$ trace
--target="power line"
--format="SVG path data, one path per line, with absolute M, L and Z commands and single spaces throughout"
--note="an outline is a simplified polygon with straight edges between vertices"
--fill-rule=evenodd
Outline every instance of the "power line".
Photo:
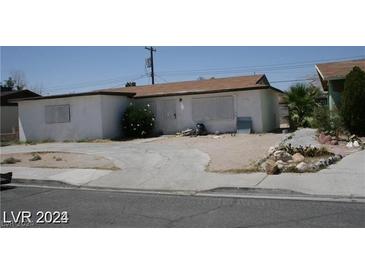
M 293 82 L 308 81 L 315 81 L 315 79 L 306 78 L 304 79 L 298 79 L 286 80 L 282 80 L 270 81 L 270 83 L 278 83 Z
M 308 66 L 321 62 L 336 61 L 337 61 L 353 59 L 361 58 L 365 58 L 365 55 L 357 55 L 359 56 L 354 56 L 338 58 L 334 59 L 319 59 L 310 61 L 302 62 L 296 62 L 276 64 L 265 65 L 255 66 L 249 66 L 227 67 L 215 68 L 205 69 L 191 70 L 169 71 L 162 71 L 161 70 L 160 75 L 174 74 L 193 73 L 199 73 L 219 71 L 232 71 L 237 70 L 242 71 L 242 69 L 251 71 L 254 70 L 260 70 L 265 69 L 267 72 L 266 68 L 269 69 L 293 68 L 296 68 Z
M 248 66 L 231 67 L 194 70 L 168 71 L 163 72 L 163 71 L 159 73 L 159 78 L 162 79 L 160 75 L 192 75 L 208 73 L 210 72 L 216 74 L 225 74 L 243 72 L 268 72 L 288 70 L 292 70 L 304 68 L 320 62 L 335 61 L 346 60 L 360 58 L 364 58 L 365 56 L 361 55 L 362 56 L 356 56 L 346 57 L 334 59 L 330 59 L 314 60 L 306 62 L 301 62 L 283 63 L 274 65 Z M 80 88 L 85 87 L 98 86 L 110 83 L 113 83 L 129 79 L 137 75 L 131 75 L 133 76 L 121 77 L 123 76 L 100 80 L 93 81 L 74 83 L 72 84 L 58 85 L 44 88 L 46 89 L 51 90 L 57 90 L 69 88 Z
M 156 74 L 154 75 L 156 76 L 163 81 L 167 83 L 170 82 L 168 81 L 164 78 Z
M 59 85 L 51 87 L 46 87 L 46 89 L 53 90 L 57 90 L 69 88 L 75 88 L 88 87 L 102 85 L 110 83 L 120 82 L 124 80 L 125 81 L 127 81 L 131 79 L 132 78 L 139 77 L 142 75 L 130 75 L 132 76 L 117 77 L 101 80 L 92 81 L 86 82 L 82 82 L 71 84 L 63 85 Z

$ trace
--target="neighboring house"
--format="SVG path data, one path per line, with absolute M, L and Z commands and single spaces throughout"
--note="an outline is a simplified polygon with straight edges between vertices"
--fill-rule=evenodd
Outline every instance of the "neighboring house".
M 19 100 L 19 123 L 21 140 L 38 140 L 51 139 L 56 141 L 104 138 L 117 138 L 123 135 L 121 124 L 123 113 L 130 103 L 150 105 L 156 117 L 156 131 L 166 134 L 173 134 L 181 130 L 195 127 L 196 123 L 204 123 L 209 132 L 236 132 L 241 120 L 250 121 L 253 132 L 266 132 L 279 128 L 281 112 L 279 105 L 283 92 L 271 86 L 265 75 L 255 75 L 253 76 L 245 76 L 150 85 L 99 90 L 85 93 L 49 96 Z
M 1 102 L 1 140 L 13 139 L 17 139 L 18 127 L 18 105 L 10 100 L 17 99 L 33 97 L 41 96 L 29 90 L 13 91 L 7 91 L 1 90 L 0 94 Z
M 348 73 L 356 66 L 360 67 L 361 69 L 365 71 L 365 59 L 357 60 L 337 62 L 318 64 L 316 65 L 316 69 L 320 78 L 322 85 L 324 91 L 328 93 L 328 104 L 330 110 L 334 110 L 338 109 L 341 101 L 341 94 L 344 90 L 344 85 L 345 79 Z

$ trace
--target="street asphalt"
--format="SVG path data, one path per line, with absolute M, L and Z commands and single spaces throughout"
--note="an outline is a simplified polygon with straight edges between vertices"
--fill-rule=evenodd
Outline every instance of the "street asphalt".
M 118 191 L 70 189 L 62 188 L 20 187 L 7 185 L 3 187 L 0 194 L 1 202 L 1 227 L 14 227 L 14 220 L 19 212 L 30 211 L 32 224 L 22 223 L 15 226 L 20 227 L 135 227 L 235 227 L 365 227 L 365 203 L 345 202 L 305 201 L 296 200 L 251 198 L 237 198 L 205 197 L 132 193 L 126 193 Z M 66 211 L 68 216 L 68 222 L 57 224 L 35 223 L 38 210 L 43 214 L 47 211 L 52 213 Z

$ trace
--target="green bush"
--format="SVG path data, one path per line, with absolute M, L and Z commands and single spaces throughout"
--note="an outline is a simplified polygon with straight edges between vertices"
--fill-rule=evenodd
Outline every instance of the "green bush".
M 346 76 L 344 90 L 341 100 L 341 105 L 340 109 L 343 120 L 346 127 L 350 132 L 359 135 L 365 135 L 365 72 L 358 67 L 354 67 L 352 71 Z
M 329 134 L 337 136 L 343 131 L 343 122 L 342 118 L 337 111 L 329 111 L 328 107 L 324 106 L 319 106 L 314 109 L 313 114 L 313 118 L 311 123 L 311 127 L 316 128 L 320 131 L 329 133 Z
M 123 125 L 123 129 L 127 137 L 140 138 L 148 137 L 151 134 L 155 124 L 155 118 L 149 104 L 143 106 L 131 104 L 126 110 L 123 116 L 122 125 Z

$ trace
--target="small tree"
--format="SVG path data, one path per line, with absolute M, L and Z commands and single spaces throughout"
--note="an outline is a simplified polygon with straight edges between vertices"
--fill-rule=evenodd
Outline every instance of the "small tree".
M 365 72 L 358 67 L 354 67 L 350 73 L 346 77 L 345 82 L 344 91 L 342 95 L 340 111 L 342 117 L 345 125 L 348 130 L 352 133 L 360 135 L 365 135 Z
M 122 123 L 124 131 L 127 137 L 142 138 L 146 137 L 151 134 L 155 124 L 155 118 L 149 104 L 145 106 L 139 106 L 131 104 L 126 110 L 123 116 Z
M 289 121 L 292 128 L 302 127 L 306 127 L 310 125 L 311 119 L 312 114 L 315 107 L 319 105 L 316 103 L 316 99 L 319 95 L 319 89 L 312 85 L 307 85 L 303 83 L 298 83 L 298 84 L 291 86 L 287 93 L 284 97 L 285 102 L 288 104 L 289 114 Z

